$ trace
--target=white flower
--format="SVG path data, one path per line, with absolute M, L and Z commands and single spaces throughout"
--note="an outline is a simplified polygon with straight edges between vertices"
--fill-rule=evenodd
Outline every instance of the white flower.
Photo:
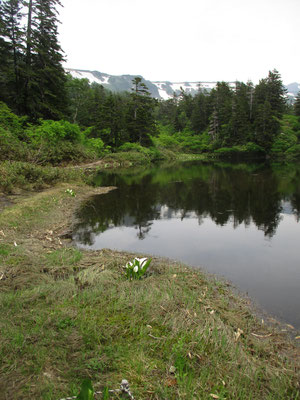
M 135 258 L 135 259 L 139 264 L 141 269 L 142 269 L 147 260 L 147 258 L 143 258 L 139 259 L 140 258 Z
M 143 258 L 141 259 L 140 260 L 140 267 L 143 268 L 146 263 L 147 259 L 148 258 Z
M 138 272 L 138 268 L 139 270 L 138 266 L 135 266 L 133 269 L 134 272 Z

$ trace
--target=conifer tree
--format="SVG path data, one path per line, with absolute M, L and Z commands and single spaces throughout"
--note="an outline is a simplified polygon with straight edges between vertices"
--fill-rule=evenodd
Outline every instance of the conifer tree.
M 121 95 L 114 93 L 110 93 L 107 97 L 103 106 L 104 112 L 104 117 L 105 125 L 109 130 L 109 134 L 105 142 L 108 145 L 116 148 L 123 144 L 126 139 L 126 135 L 124 127 L 125 122 L 124 119 L 124 113 L 123 100 Z
M 7 102 L 14 111 L 19 112 L 20 110 L 21 88 L 21 73 L 23 61 L 24 31 L 21 25 L 22 14 L 21 11 L 23 5 L 21 0 L 8 0 L 0 2 L 0 15 L 1 19 L 0 24 L 0 53 L 1 57 L 0 74 L 1 100 Z
M 174 126 L 177 108 L 177 99 L 178 98 L 174 97 L 172 98 L 167 100 L 163 100 L 159 101 L 157 110 L 156 114 L 156 118 L 160 121 L 165 125 L 168 125 L 172 127 Z
M 131 142 L 137 142 L 142 145 L 147 146 L 152 145 L 151 135 L 156 134 L 156 126 L 154 118 L 154 114 L 155 100 L 151 96 L 149 90 L 140 77 L 137 77 L 132 81 L 133 85 L 132 92 L 130 95 L 130 100 L 126 115 L 127 132 Z
M 7 85 L 6 85 L 9 68 L 10 61 L 9 58 L 9 50 L 8 43 L 5 39 L 6 34 L 5 33 L 4 14 L 3 5 L 3 1 L 0 0 L 0 61 L 1 59 L 0 68 L 0 101 L 6 101 L 8 96 L 8 92 Z
M 33 0 L 32 9 L 28 8 L 27 51 L 26 57 L 27 63 L 29 80 L 26 107 L 28 112 L 32 117 L 37 118 L 41 117 L 45 118 L 56 119 L 61 118 L 66 111 L 67 107 L 66 85 L 66 75 L 62 66 L 63 58 L 62 50 L 57 39 L 58 34 L 57 29 L 58 20 L 56 7 L 61 4 L 59 0 Z
M 62 64 L 63 58 L 62 51 L 57 39 L 57 12 L 56 7 L 60 4 L 59 0 L 6 0 L 0 2 L 0 54 L 1 58 L 0 71 L 0 99 L 8 103 L 12 109 L 20 114 L 28 114 L 33 120 L 41 117 L 54 119 L 61 118 L 66 109 L 66 92 L 65 88 L 66 76 Z
M 193 100 L 193 109 L 191 115 L 191 124 L 192 128 L 196 133 L 201 134 L 206 128 L 208 124 L 207 95 L 203 90 L 199 90 Z
M 232 103 L 233 93 L 227 82 L 217 82 L 216 88 L 211 91 L 209 98 L 210 106 L 213 107 L 211 116 L 210 121 L 210 127 L 209 132 L 212 139 L 214 141 L 218 140 L 220 145 L 228 145 L 227 140 L 227 136 L 228 126 L 232 113 Z
M 271 146 L 280 128 L 279 118 L 281 118 L 284 111 L 286 102 L 284 97 L 285 91 L 278 71 L 274 70 L 269 72 L 269 74 L 267 78 L 261 80 L 255 88 L 254 97 L 254 113 L 255 139 L 258 144 L 268 150 Z
M 236 82 L 236 87 L 232 103 L 232 113 L 228 129 L 229 138 L 226 144 L 229 145 L 240 145 L 244 144 L 251 139 L 251 131 L 252 131 L 250 118 L 251 114 L 251 93 L 249 97 L 249 90 L 251 90 L 251 86 L 245 84 L 240 82 Z
M 254 125 L 255 127 L 255 139 L 256 143 L 267 150 L 269 150 L 277 133 L 279 132 L 280 124 L 277 118 L 274 118 L 272 107 L 269 101 L 265 100 L 264 104 L 259 104 L 256 109 L 256 113 Z
M 190 129 L 191 127 L 191 119 L 193 111 L 194 105 L 194 100 L 190 94 L 185 93 L 185 92 L 181 86 L 180 90 L 180 94 L 178 96 L 178 106 L 176 110 L 174 123 L 175 129 L 175 130 L 180 132 L 187 128 Z
M 296 116 L 300 117 L 300 92 L 298 92 L 294 105 L 294 111 Z
M 217 141 L 219 137 L 220 125 L 218 117 L 218 113 L 216 109 L 217 108 L 215 108 L 210 118 L 209 125 L 209 132 L 208 132 L 211 138 L 212 143 Z
M 211 91 L 210 97 L 212 102 L 213 108 L 217 112 L 218 116 L 219 123 L 220 125 L 227 124 L 230 120 L 232 108 L 232 101 L 233 93 L 231 89 L 228 84 L 229 83 L 223 82 L 217 82 L 216 88 Z
M 279 72 L 275 69 L 269 72 L 267 79 L 267 96 L 266 100 L 270 103 L 273 115 L 280 119 L 285 109 L 286 103 L 286 97 L 285 99 L 286 90 L 283 85 Z

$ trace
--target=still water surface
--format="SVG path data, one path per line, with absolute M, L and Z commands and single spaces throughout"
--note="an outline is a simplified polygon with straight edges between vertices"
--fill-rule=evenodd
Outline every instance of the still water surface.
M 268 166 L 261 164 L 227 164 L 223 163 L 207 164 L 194 162 L 172 167 L 157 167 L 152 169 L 122 174 L 102 173 L 97 178 L 97 184 L 104 186 L 115 186 L 119 188 L 107 194 L 91 198 L 78 213 L 78 222 L 75 228 L 73 238 L 79 247 L 92 249 L 109 248 L 173 258 L 222 276 L 231 281 L 240 289 L 246 292 L 266 311 L 285 322 L 300 328 L 300 165 L 278 166 Z

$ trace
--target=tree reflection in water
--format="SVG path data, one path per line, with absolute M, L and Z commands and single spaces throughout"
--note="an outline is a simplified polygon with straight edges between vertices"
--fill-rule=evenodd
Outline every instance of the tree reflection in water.
M 217 163 L 213 164 L 195 163 L 188 163 L 181 166 L 162 168 L 158 167 L 145 171 L 120 175 L 113 173 L 102 173 L 97 178 L 97 184 L 105 186 L 115 185 L 119 188 L 105 195 L 95 196 L 83 205 L 77 214 L 78 222 L 75 227 L 74 237 L 77 242 L 87 245 L 92 245 L 96 235 L 114 227 L 135 227 L 139 239 L 144 239 L 149 233 L 154 220 L 178 218 L 184 219 L 191 218 L 197 218 L 200 225 L 204 218 L 210 218 L 217 225 L 223 226 L 231 223 L 234 229 L 243 224 L 249 226 L 252 222 L 268 237 L 272 237 L 275 233 L 281 218 L 281 213 L 293 213 L 299 222 L 300 210 L 300 165 L 277 166 L 267 166 L 263 164 L 235 164 Z

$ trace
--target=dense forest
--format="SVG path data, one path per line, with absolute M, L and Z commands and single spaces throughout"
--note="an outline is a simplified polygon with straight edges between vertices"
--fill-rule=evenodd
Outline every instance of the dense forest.
M 281 77 L 277 70 L 270 71 L 267 77 L 260 80 L 259 84 L 236 82 L 234 89 L 225 82 L 218 82 L 215 88 L 208 92 L 200 86 L 197 94 L 193 97 L 183 91 L 169 100 L 157 100 L 151 97 L 147 87 L 139 76 L 132 81 L 132 92 L 114 93 L 95 83 L 91 84 L 85 79 L 74 79 L 63 70 L 64 54 L 59 44 L 57 29 L 59 0 L 0 0 L 0 53 L 1 57 L 0 72 L 0 159 L 30 161 L 42 164 L 49 163 L 56 164 L 73 160 L 95 159 L 107 154 L 118 152 L 131 152 L 142 153 L 154 160 L 165 158 L 175 153 L 202 153 L 215 157 L 232 157 L 236 155 L 267 156 L 295 159 L 300 157 L 300 92 L 294 105 L 287 104 Z

